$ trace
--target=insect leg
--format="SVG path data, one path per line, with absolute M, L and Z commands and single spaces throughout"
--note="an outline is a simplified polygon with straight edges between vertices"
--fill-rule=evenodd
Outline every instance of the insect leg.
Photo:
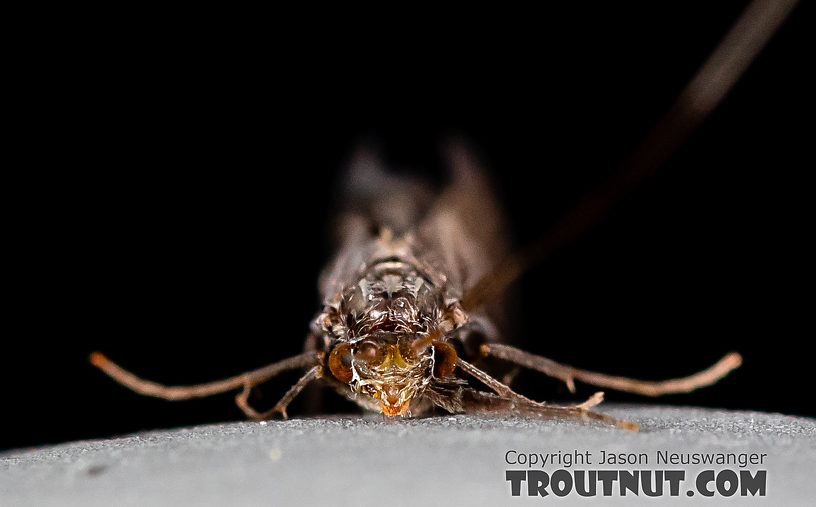
M 270 410 L 262 413 L 257 412 L 249 405 L 248 400 L 252 385 L 248 383 L 244 385 L 242 392 L 237 395 L 235 401 L 239 408 L 250 418 L 256 420 L 263 420 L 271 418 L 276 412 L 280 412 L 284 419 L 288 418 L 286 411 L 287 407 L 302 390 L 312 381 L 321 377 L 321 366 L 315 365 L 291 387 L 280 401 Z
M 514 367 L 511 371 L 504 375 L 501 382 L 508 386 L 511 386 L 516 377 L 521 371 L 519 367 Z
M 666 394 L 685 393 L 713 384 L 741 365 L 742 359 L 738 353 L 731 352 L 707 369 L 686 377 L 659 381 L 645 381 L 593 372 L 558 363 L 550 359 L 523 351 L 514 347 L 500 344 L 484 344 L 481 348 L 484 355 L 503 359 L 524 367 L 537 371 L 566 382 L 570 391 L 574 392 L 574 380 L 579 380 L 592 385 L 649 396 L 658 396 Z
M 510 400 L 515 400 L 532 404 L 538 403 L 522 395 L 515 392 L 511 388 L 495 379 L 487 373 L 460 358 L 457 358 L 457 366 L 470 375 L 474 377 L 489 387 L 499 395 L 504 398 Z
M 467 412 L 500 413 L 510 412 L 515 414 L 542 418 L 563 419 L 572 419 L 584 422 L 595 422 L 612 425 L 630 431 L 638 431 L 640 426 L 636 423 L 619 419 L 590 410 L 590 407 L 600 402 L 601 394 L 597 393 L 586 402 L 575 406 L 562 406 L 546 404 L 520 404 L 496 394 L 478 391 L 469 387 L 463 391 L 463 407 Z
M 531 400 L 518 393 L 471 364 L 459 358 L 457 364 L 462 370 L 473 376 L 495 391 L 498 396 L 469 389 L 465 389 L 464 408 L 477 411 L 496 412 L 509 411 L 524 415 L 535 415 L 541 417 L 561 417 L 568 418 L 589 419 L 615 425 L 620 428 L 632 431 L 637 431 L 639 426 L 635 423 L 618 419 L 591 411 L 591 407 L 599 404 L 603 399 L 603 393 L 596 393 L 586 401 L 578 405 L 568 406 L 551 405 Z
M 246 386 L 256 386 L 285 371 L 317 365 L 320 359 L 318 353 L 312 352 L 306 352 L 260 368 L 225 379 L 208 383 L 184 386 L 165 386 L 139 377 L 115 364 L 102 354 L 98 352 L 93 352 L 90 357 L 90 362 L 119 383 L 140 394 L 156 397 L 168 400 L 184 400 L 217 394 Z

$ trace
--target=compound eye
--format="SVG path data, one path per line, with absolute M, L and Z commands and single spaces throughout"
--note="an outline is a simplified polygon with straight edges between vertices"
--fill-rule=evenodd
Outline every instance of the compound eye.
M 328 366 L 333 376 L 343 383 L 350 383 L 353 377 L 352 362 L 352 349 L 350 344 L 346 343 L 339 343 L 331 352 L 328 359 Z
M 437 378 L 442 378 L 452 374 L 456 365 L 457 355 L 453 346 L 447 343 L 439 341 L 433 341 L 432 345 L 434 349 L 434 362 L 433 375 Z

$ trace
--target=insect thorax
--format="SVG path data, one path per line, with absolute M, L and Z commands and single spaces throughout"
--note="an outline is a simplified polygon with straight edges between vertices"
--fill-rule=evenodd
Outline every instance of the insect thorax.
M 338 299 L 332 304 L 327 304 L 318 320 L 324 332 L 341 341 L 356 342 L 374 333 L 385 332 L 403 335 L 425 336 L 436 330 L 447 332 L 461 324 L 464 319 L 456 303 L 446 305 L 443 296 L 443 288 L 434 286 L 422 272 L 409 262 L 394 258 L 376 261 L 364 271 L 356 284 L 346 287 Z

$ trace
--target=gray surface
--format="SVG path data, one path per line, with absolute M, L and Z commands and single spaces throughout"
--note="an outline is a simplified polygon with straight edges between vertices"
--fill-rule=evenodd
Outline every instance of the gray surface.
M 705 505 L 756 503 L 771 505 L 814 505 L 816 489 L 813 471 L 816 460 L 816 424 L 814 420 L 770 414 L 696 409 L 608 405 L 602 411 L 641 423 L 642 431 L 636 434 L 605 427 L 584 426 L 564 421 L 457 416 L 409 420 L 385 420 L 380 416 L 299 419 L 261 423 L 233 423 L 140 434 L 116 439 L 80 442 L 39 449 L 11 451 L 0 456 L 0 505 L 20 505 L 400 505 L 540 505 L 544 503 L 570 504 L 625 505 L 680 503 L 688 505 L 703 503 L 701 497 L 688 498 L 685 494 L 701 466 L 653 464 L 655 450 L 686 452 L 768 452 L 765 466 L 747 468 L 768 470 L 768 490 L 766 498 L 705 498 Z M 611 452 L 648 452 L 650 462 L 647 466 L 619 465 L 616 469 L 685 469 L 687 478 L 679 497 L 647 498 L 643 496 L 581 498 L 575 492 L 563 498 L 512 498 L 504 470 L 524 468 L 505 464 L 505 453 L 512 448 L 520 452 L 590 451 L 598 457 L 601 449 Z M 600 469 L 598 465 L 574 468 Z M 560 467 L 544 467 L 549 473 Z

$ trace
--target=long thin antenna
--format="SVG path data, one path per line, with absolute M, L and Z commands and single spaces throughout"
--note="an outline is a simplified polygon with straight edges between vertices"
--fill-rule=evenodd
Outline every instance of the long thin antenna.
M 467 311 L 475 309 L 488 300 L 497 296 L 526 270 L 543 260 L 581 235 L 635 189 L 652 173 L 674 154 L 682 144 L 723 99 L 796 5 L 799 0 L 754 0 L 746 8 L 730 30 L 680 94 L 672 106 L 636 149 L 613 174 L 586 196 L 551 229 L 540 237 L 537 241 L 508 258 L 467 292 L 462 300 L 462 306 Z

